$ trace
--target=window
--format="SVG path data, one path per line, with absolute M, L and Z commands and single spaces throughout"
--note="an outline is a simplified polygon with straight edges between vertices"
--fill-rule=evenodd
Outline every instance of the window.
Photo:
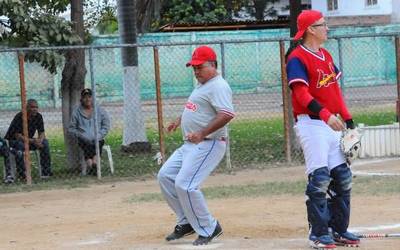
M 368 6 L 377 5 L 378 0 L 366 0 L 366 6 Z
M 333 11 L 338 10 L 338 0 L 327 0 L 327 7 L 328 11 Z

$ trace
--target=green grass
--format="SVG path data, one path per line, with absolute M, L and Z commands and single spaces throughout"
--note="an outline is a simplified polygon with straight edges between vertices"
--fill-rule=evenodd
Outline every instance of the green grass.
M 394 123 L 396 120 L 396 113 L 393 111 L 381 111 L 383 112 L 371 113 L 354 113 L 353 115 L 353 119 L 357 124 L 359 123 L 363 123 L 368 126 L 385 125 Z
M 232 169 L 227 169 L 224 160 L 216 171 L 222 172 L 253 167 L 263 168 L 279 164 L 285 164 L 285 159 L 283 129 L 283 123 L 281 118 L 273 118 L 271 119 L 239 120 L 234 120 L 230 125 L 230 144 Z M 120 150 L 122 142 L 122 132 L 119 130 L 114 130 L 109 133 L 106 138 L 106 143 L 110 145 L 112 149 L 115 171 L 112 177 L 109 171 L 106 154 L 103 154 L 103 158 L 102 162 L 104 181 L 115 181 L 124 178 L 140 178 L 144 176 L 154 176 L 158 171 L 160 167 L 153 158 L 159 150 L 157 130 L 152 129 L 148 129 L 147 134 L 149 141 L 153 148 L 151 153 L 129 154 L 125 153 Z M 61 131 L 49 131 L 47 135 L 51 148 L 52 165 L 54 176 L 50 182 L 41 181 L 37 176 L 36 163 L 34 156 L 32 159 L 32 173 L 35 184 L 31 189 L 40 189 L 45 188 L 81 185 L 81 182 L 88 182 L 87 178 L 82 180 L 77 172 L 72 171 L 67 168 L 63 136 Z M 389 124 L 395 122 L 395 112 L 385 112 L 375 113 L 358 113 L 354 114 L 354 120 L 358 123 L 363 123 L 367 125 Z M 171 155 L 172 152 L 182 144 L 182 137 L 179 131 L 165 137 L 165 143 L 167 156 Z M 0 192 L 8 192 L 20 190 L 20 185 L 0 185 Z M 303 160 L 300 154 L 294 158 L 294 161 L 301 164 Z
M 306 180 L 298 180 L 296 181 L 290 181 L 282 182 L 278 181 L 274 182 L 266 182 L 261 184 L 241 185 L 234 185 L 210 187 L 202 189 L 204 194 L 207 199 L 236 198 L 245 197 L 249 198 L 270 196 L 273 195 L 303 195 L 306 187 Z M 353 189 L 352 193 L 355 195 L 372 195 L 376 196 L 385 195 L 399 194 L 400 188 L 400 177 L 391 177 L 375 176 L 373 177 L 358 177 L 353 180 Z M 163 198 L 160 192 L 156 193 L 145 193 L 137 195 L 133 195 L 125 201 L 131 203 L 150 202 L 163 201 Z
M 278 118 L 273 118 L 275 119 L 248 121 L 244 121 L 233 123 L 230 125 L 231 159 L 234 165 L 238 164 L 243 167 L 248 164 L 255 163 L 269 163 L 283 160 L 285 155 L 284 150 L 284 143 L 282 119 Z
M 354 178 L 353 184 L 354 194 L 358 195 L 362 195 L 367 194 L 377 196 L 384 194 L 395 194 L 400 195 L 400 176 L 363 176 Z

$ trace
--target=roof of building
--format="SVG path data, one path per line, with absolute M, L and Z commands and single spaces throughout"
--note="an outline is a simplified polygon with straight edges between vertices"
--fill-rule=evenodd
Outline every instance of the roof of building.
M 286 17 L 279 17 L 278 19 L 274 19 L 258 21 L 248 21 L 250 20 L 242 21 L 229 21 L 219 22 L 197 23 L 183 23 L 167 24 L 159 28 L 159 32 L 179 32 L 202 31 L 230 30 L 258 29 L 286 28 L 289 27 L 289 19 Z

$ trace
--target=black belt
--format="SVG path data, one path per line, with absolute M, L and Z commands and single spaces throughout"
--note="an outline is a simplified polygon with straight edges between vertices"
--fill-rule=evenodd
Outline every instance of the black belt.
M 215 140 L 226 141 L 226 138 L 225 137 L 221 137 L 219 138 L 204 138 L 204 140 Z
M 323 120 L 317 115 L 311 115 L 307 114 L 307 115 L 310 119 L 317 120 Z M 296 116 L 295 120 L 297 123 L 298 120 Z
M 307 115 L 311 118 L 309 119 L 320 120 L 322 119 L 317 115 Z

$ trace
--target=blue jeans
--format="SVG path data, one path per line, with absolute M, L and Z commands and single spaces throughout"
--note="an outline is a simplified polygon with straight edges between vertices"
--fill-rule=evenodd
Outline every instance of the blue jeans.
M 350 208 L 350 198 L 352 175 L 349 167 L 344 163 L 334 168 L 329 172 L 327 167 L 318 168 L 308 176 L 308 183 L 306 191 L 308 198 L 306 202 L 309 223 L 311 226 L 311 234 L 316 236 L 327 235 L 328 233 L 328 227 L 332 227 L 333 231 L 341 233 L 346 232 L 349 224 Z M 328 193 L 330 195 L 330 199 L 326 198 Z
M 9 148 L 6 143 L 6 141 L 2 138 L 0 138 L 0 156 L 3 156 L 4 158 L 4 162 L 5 174 L 4 178 L 11 175 L 11 171 L 10 158 L 10 152 Z
M 52 175 L 51 168 L 51 164 L 50 151 L 49 144 L 47 139 L 44 139 L 42 143 L 44 147 L 40 148 L 39 148 L 35 145 L 31 143 L 30 144 L 29 146 L 30 150 L 39 150 L 40 154 L 40 160 L 42 171 L 42 175 L 44 176 L 48 176 Z M 10 142 L 10 147 L 14 148 L 17 168 L 17 173 L 20 178 L 26 178 L 25 174 L 24 155 L 23 153 L 25 148 L 24 147 L 24 142 L 19 140 L 13 140 L 11 141 Z

